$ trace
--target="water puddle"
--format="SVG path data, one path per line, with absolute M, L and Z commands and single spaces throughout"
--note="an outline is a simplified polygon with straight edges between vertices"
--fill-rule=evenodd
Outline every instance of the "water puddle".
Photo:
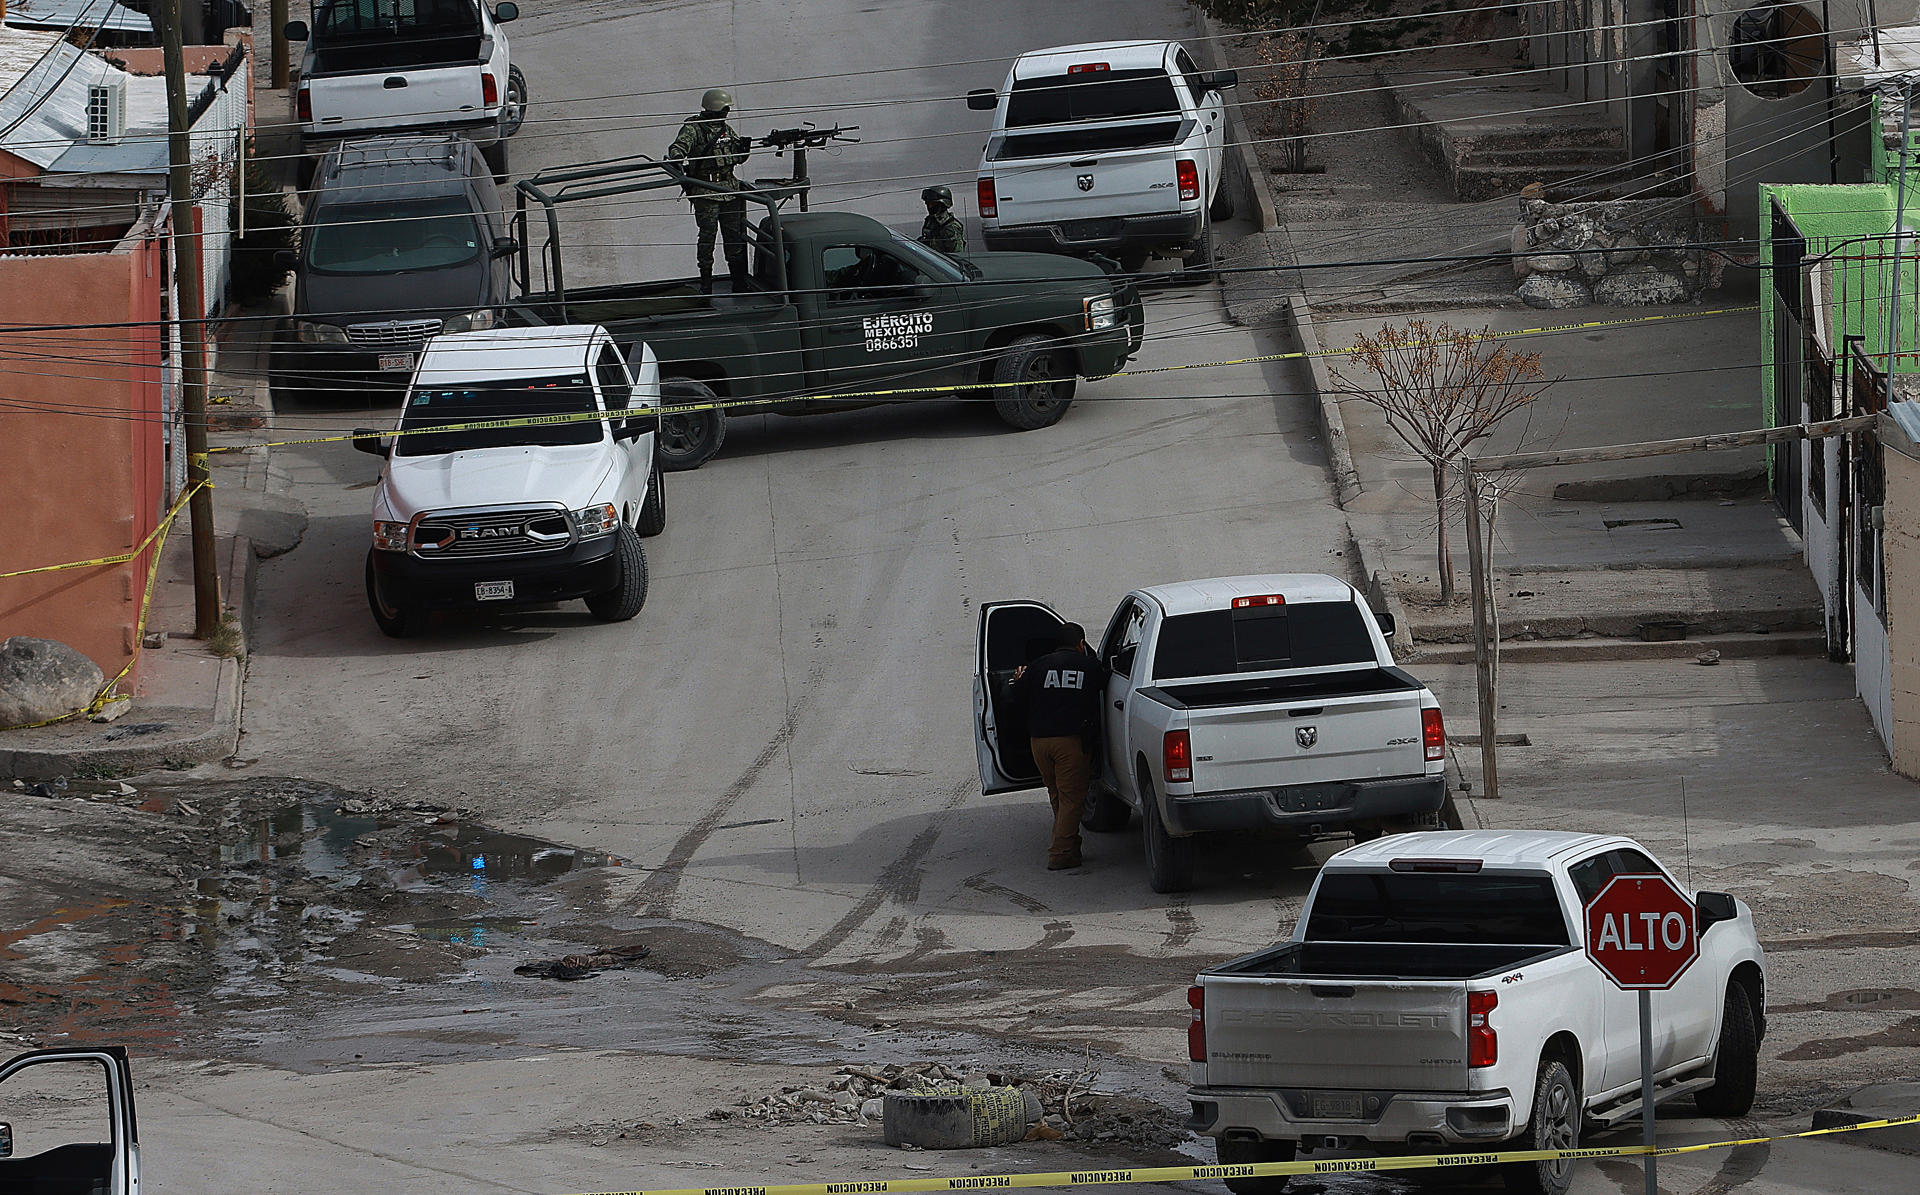
M 521 934 L 538 923 L 532 918 L 493 916 L 470 917 L 417 922 L 411 927 L 414 934 L 434 940 L 482 948 L 486 948 L 492 936 Z

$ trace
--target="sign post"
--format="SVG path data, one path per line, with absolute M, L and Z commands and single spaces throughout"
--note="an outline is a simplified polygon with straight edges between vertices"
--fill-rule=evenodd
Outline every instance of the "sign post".
M 1693 902 L 1663 875 L 1615 875 L 1585 906 L 1586 954 L 1619 989 L 1637 991 L 1639 1013 L 1643 1144 L 1650 1150 L 1655 1146 L 1655 1118 L 1653 1092 L 1651 991 L 1669 989 L 1698 957 L 1697 921 Z M 1645 1160 L 1645 1195 L 1658 1195 L 1656 1157 L 1649 1151 Z

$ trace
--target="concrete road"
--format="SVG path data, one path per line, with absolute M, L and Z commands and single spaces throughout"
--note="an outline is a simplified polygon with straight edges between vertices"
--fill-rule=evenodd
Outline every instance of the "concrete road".
M 1097 629 L 1130 586 L 1249 570 L 1347 572 L 1351 557 L 1301 383 L 1285 365 L 1146 374 L 1087 385 L 1062 425 L 1010 435 L 978 404 L 942 401 L 800 420 L 766 415 L 735 422 L 721 457 L 695 473 L 669 476 L 669 531 L 649 544 L 653 594 L 635 622 L 600 626 L 579 606 L 449 622 L 415 643 L 379 637 L 361 596 L 369 497 L 378 462 L 336 444 L 284 450 L 277 459 L 313 516 L 306 542 L 262 573 L 243 753 L 318 779 L 453 800 L 505 825 L 633 859 L 629 911 L 722 924 L 817 959 L 896 955 L 930 946 L 1020 948 L 1048 938 L 1026 901 L 1071 903 L 1094 915 L 1078 940 L 1130 945 L 1165 935 L 1168 902 L 1148 897 L 1133 837 L 1092 846 L 1093 874 L 1050 878 L 1040 871 L 1048 819 L 1039 794 L 982 800 L 967 726 L 978 605 L 1006 597 L 1038 597 Z M 783 5 L 530 6 L 515 41 L 541 108 L 513 149 L 517 169 L 659 149 L 708 83 L 736 84 L 742 107 L 947 96 L 999 78 L 1013 52 L 1077 35 L 1186 35 L 1186 9 L 1154 0 L 1119 6 L 806 5 L 804 29 Z M 816 172 L 912 180 L 823 189 L 821 207 L 841 199 L 900 225 L 918 224 L 920 175 L 964 180 L 978 154 L 977 115 L 951 98 L 850 111 L 872 140 L 819 163 Z M 1279 347 L 1225 324 L 1215 287 L 1155 292 L 1139 368 L 1253 356 Z M 578 230 L 605 247 L 593 259 L 617 278 L 683 269 L 693 226 L 676 199 L 645 219 L 588 220 Z M 387 412 L 281 411 L 282 431 L 384 421 Z M 1221 951 L 1248 940 L 1247 911 L 1232 901 L 1219 908 Z M 1183 942 L 1211 934 L 1210 915 L 1182 928 Z

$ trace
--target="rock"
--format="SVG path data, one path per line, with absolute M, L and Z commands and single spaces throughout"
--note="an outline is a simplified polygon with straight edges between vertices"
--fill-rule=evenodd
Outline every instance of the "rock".
M 1606 275 L 1608 262 L 1606 253 L 1601 251 L 1583 251 L 1576 255 L 1580 270 L 1589 279 L 1598 280 Z
M 1594 285 L 1593 301 L 1609 305 L 1654 305 L 1686 302 L 1691 296 L 1691 289 L 1683 276 L 1652 266 L 1634 266 L 1607 276 Z
M 142 639 L 142 647 L 148 649 L 158 649 L 164 647 L 167 637 L 164 632 L 147 632 Z
M 7 727 L 65 716 L 88 705 L 105 682 L 103 672 L 92 660 L 62 642 L 16 635 L 0 643 L 0 727 Z
M 1530 271 L 1543 272 L 1560 272 L 1573 270 L 1577 264 L 1574 256 L 1567 254 L 1540 254 L 1524 259 L 1527 267 Z
M 1531 247 L 1528 227 L 1523 223 L 1516 223 L 1511 229 L 1509 242 L 1510 262 L 1516 279 L 1523 279 L 1532 272 L 1532 268 L 1527 262 L 1526 254 Z
M 1615 269 L 1643 261 L 1647 255 L 1644 243 L 1637 237 L 1629 234 L 1620 238 L 1615 247 L 1608 250 L 1606 257 L 1608 266 Z
M 884 1121 L 884 1098 L 876 1097 L 866 1100 L 860 1107 L 860 1116 L 863 1121 Z
M 90 721 L 97 723 L 109 723 L 124 715 L 131 707 L 131 699 L 123 695 L 116 695 L 105 702 L 100 709 L 90 716 Z
M 1593 300 L 1586 285 L 1578 279 L 1556 274 L 1535 274 L 1526 279 L 1515 293 L 1531 307 L 1558 310 L 1588 305 Z

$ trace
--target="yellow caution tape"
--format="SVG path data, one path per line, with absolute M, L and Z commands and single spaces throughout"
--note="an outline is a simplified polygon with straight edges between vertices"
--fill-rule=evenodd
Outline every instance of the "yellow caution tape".
M 195 490 L 202 485 L 212 489 L 212 482 L 201 482 L 190 486 L 149 535 L 137 546 L 125 553 L 1 573 L 1 579 L 94 566 L 126 563 L 140 556 L 158 539 L 164 539 L 167 527 Z
M 867 1179 L 793 1184 L 637 1190 L 593 1193 L 589 1195 L 887 1195 L 891 1193 L 1158 1183 L 1314 1174 L 1396 1171 L 1574 1159 L 1677 1155 L 1918 1123 L 1920 1114 L 1802 1132 L 1663 1147 L 1630 1146 L 1557 1150 L 1514 1150 L 1260 1163 L 889 1179 Z
M 667 416 L 714 411 L 738 411 L 818 400 L 880 399 L 1001 389 L 1002 383 L 955 383 L 951 384 L 780 396 L 749 399 L 719 399 L 705 403 L 674 404 L 620 411 L 598 411 L 501 419 L 379 432 L 381 439 L 397 436 L 604 421 L 625 418 L 637 412 Z M 1432 343 L 1509 339 L 1662 321 L 1684 320 L 1758 311 L 1757 304 L 1708 310 L 1665 313 L 1496 332 L 1474 332 Z M 1319 357 L 1350 356 L 1355 348 L 1289 352 L 1123 371 L 1103 377 L 1136 377 L 1189 370 L 1240 366 Z M 213 448 L 212 453 L 345 442 L 367 437 L 349 434 L 320 436 Z
M 131 553 L 121 557 L 52 567 L 57 568 L 79 567 L 88 563 L 115 563 L 128 561 L 138 556 L 150 544 L 155 545 L 154 559 L 150 567 L 135 629 L 134 648 L 123 668 L 100 689 L 86 706 L 55 718 L 0 728 L 0 732 L 48 726 L 96 713 L 112 700 L 116 686 L 124 679 L 138 660 L 144 645 L 145 629 L 167 531 L 178 514 L 201 487 L 212 488 L 211 481 L 200 480 L 187 487 L 145 541 Z M 46 569 L 28 570 L 28 572 L 50 571 Z M 14 573 L 0 576 L 15 576 L 24 574 Z

